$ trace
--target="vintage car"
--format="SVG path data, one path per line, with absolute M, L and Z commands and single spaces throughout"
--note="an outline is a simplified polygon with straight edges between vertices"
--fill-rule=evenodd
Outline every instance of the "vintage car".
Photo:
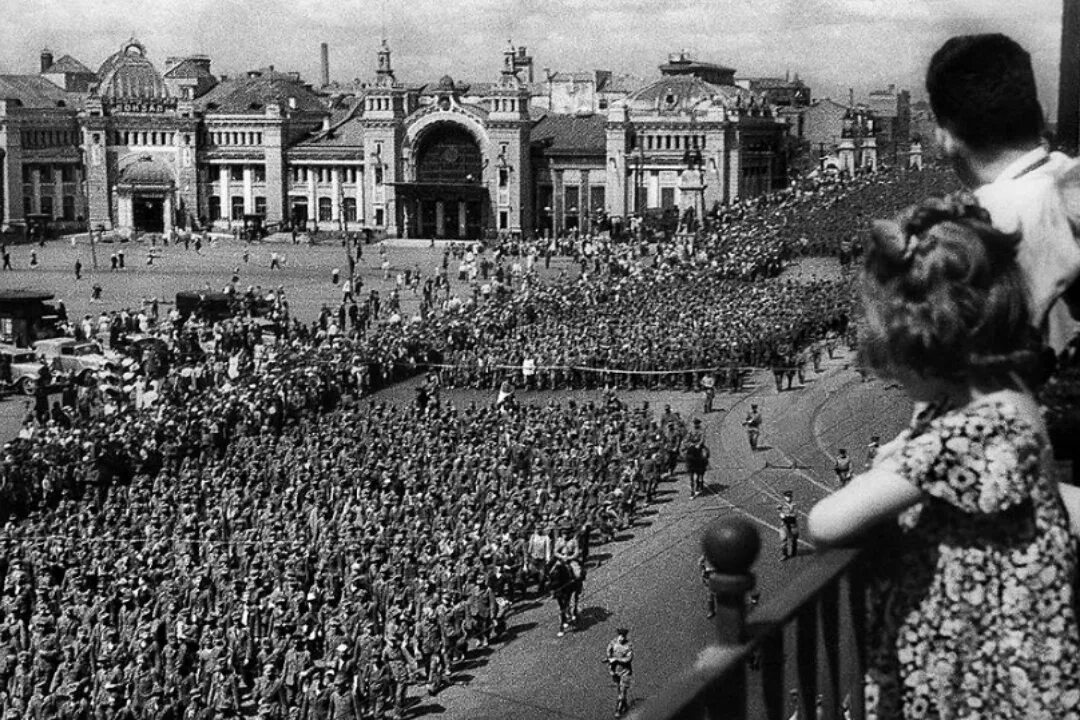
M 32 350 L 17 347 L 7 344 L 0 344 L 0 382 L 7 382 L 13 388 L 26 395 L 34 395 L 42 376 L 45 365 L 39 359 Z M 11 376 L 5 377 L 9 372 Z
M 34 343 L 34 351 L 42 361 L 48 363 L 54 372 L 65 374 L 83 383 L 91 376 L 103 370 L 117 370 L 120 366 L 120 356 L 114 352 L 103 350 L 98 343 L 91 341 L 79 341 L 72 338 L 52 338 Z

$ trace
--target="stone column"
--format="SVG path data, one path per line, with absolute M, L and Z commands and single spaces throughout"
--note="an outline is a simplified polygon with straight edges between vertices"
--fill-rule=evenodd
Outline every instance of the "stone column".
M 164 231 L 167 235 L 171 231 L 174 225 L 175 212 L 174 210 L 173 193 L 168 191 L 165 196 L 163 210 Z
M 436 206 L 435 233 L 437 237 L 445 237 L 446 235 L 445 229 L 446 215 L 445 203 L 441 200 L 436 202 Z
M 364 184 L 366 180 L 363 168 L 357 168 L 357 180 L 355 189 L 357 204 L 357 222 L 362 225 L 366 223 L 365 196 Z
M 243 171 L 243 184 L 244 210 L 245 214 L 254 214 L 253 174 L 253 167 L 245 165 Z
M 220 204 L 221 214 L 227 228 L 231 228 L 231 199 L 229 169 L 229 165 L 222 165 L 219 169 L 219 182 Z
M 342 211 L 341 204 L 341 168 L 334 166 L 331 172 L 332 214 L 331 218 L 339 230 L 341 228 Z
M 552 231 L 557 236 L 565 226 L 565 220 L 564 216 L 565 208 L 565 203 L 563 181 L 563 172 L 560 168 L 552 171 L 553 177 L 553 204 L 552 208 L 553 218 L 553 226 Z
M 309 229 L 318 229 L 318 210 L 316 186 L 316 168 L 312 167 L 307 167 L 307 193 L 309 213 Z
M 131 229 L 133 226 L 133 212 L 132 203 L 133 197 L 126 193 L 118 196 L 118 205 L 117 209 L 118 219 L 118 225 L 124 229 Z
M 459 237 L 465 237 L 468 228 L 467 225 L 467 205 L 466 201 L 462 200 L 458 202 L 458 219 Z

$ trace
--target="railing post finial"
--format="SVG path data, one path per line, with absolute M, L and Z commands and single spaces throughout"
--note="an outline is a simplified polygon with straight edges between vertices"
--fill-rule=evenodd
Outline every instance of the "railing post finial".
M 755 579 L 750 570 L 759 553 L 761 542 L 757 529 L 746 519 L 731 516 L 722 518 L 710 524 L 701 540 L 705 558 L 712 571 L 708 580 L 709 589 L 715 595 L 717 633 L 722 644 L 740 644 L 745 638 L 746 594 L 755 586 Z

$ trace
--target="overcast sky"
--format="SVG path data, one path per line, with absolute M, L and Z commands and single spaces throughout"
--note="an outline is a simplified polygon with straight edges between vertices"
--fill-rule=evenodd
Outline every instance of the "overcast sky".
M 997 30 L 1014 36 L 1032 53 L 1045 108 L 1055 108 L 1062 0 L 167 0 L 2 0 L 3 19 L 0 23 L 0 73 L 36 73 L 39 51 L 48 45 L 58 57 L 68 52 L 93 69 L 134 33 L 160 68 L 167 56 L 200 53 L 212 56 L 214 73 L 234 73 L 270 64 L 317 81 L 319 42 L 330 43 L 331 79 L 371 78 L 380 35 L 386 27 L 399 80 L 428 83 L 447 73 L 459 79 L 479 81 L 497 79 L 501 51 L 509 41 L 528 46 L 537 67 L 558 70 L 610 69 L 652 78 L 668 52 L 687 49 L 698 59 L 734 66 L 740 76 L 798 74 L 811 85 L 815 97 L 844 98 L 850 86 L 862 97 L 870 89 L 894 83 L 922 97 L 922 75 L 929 56 L 950 34 Z

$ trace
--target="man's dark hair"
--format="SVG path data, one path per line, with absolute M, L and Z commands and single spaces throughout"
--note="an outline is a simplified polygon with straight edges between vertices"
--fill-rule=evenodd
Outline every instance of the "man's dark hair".
M 932 57 L 927 71 L 926 84 L 931 106 L 939 124 L 954 134 L 973 150 L 982 151 L 1039 141 L 1043 128 L 1043 113 L 1039 103 L 1030 54 L 1012 39 L 1002 34 L 983 34 L 952 37 Z

